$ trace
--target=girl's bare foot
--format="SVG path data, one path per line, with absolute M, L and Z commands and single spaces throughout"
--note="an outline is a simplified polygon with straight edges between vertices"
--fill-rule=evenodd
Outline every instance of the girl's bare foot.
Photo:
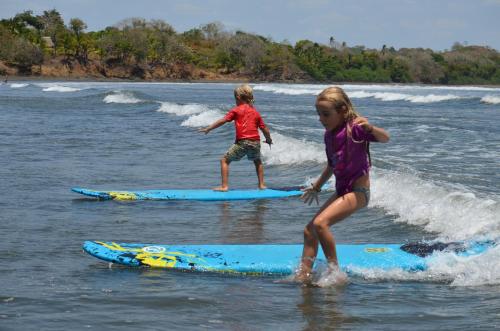
M 312 283 L 312 272 L 311 268 L 309 268 L 303 265 L 299 265 L 293 276 L 294 281 L 302 283 L 306 285 Z
M 228 187 L 220 186 L 218 187 L 213 188 L 214 192 L 215 191 L 225 192 L 228 191 Z
M 310 273 L 305 273 L 297 272 L 293 277 L 293 281 L 304 284 L 305 285 L 312 284 L 312 274 Z
M 320 278 L 315 285 L 319 287 L 332 287 L 345 286 L 349 282 L 347 274 L 339 268 L 337 264 L 330 263 L 325 271 L 321 274 Z
M 267 189 L 267 186 L 263 185 L 259 185 L 258 187 L 260 191 L 261 190 Z

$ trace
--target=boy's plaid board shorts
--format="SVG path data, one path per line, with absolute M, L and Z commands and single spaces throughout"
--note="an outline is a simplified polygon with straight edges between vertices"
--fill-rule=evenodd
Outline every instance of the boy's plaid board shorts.
M 260 145 L 260 141 L 256 140 L 243 139 L 238 141 L 230 147 L 224 156 L 227 162 L 229 163 L 233 161 L 238 161 L 242 159 L 246 155 L 249 161 L 261 160 Z

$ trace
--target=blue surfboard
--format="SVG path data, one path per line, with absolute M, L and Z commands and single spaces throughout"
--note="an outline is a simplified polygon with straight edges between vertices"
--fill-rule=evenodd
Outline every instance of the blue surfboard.
M 266 275 L 290 275 L 296 270 L 302 253 L 303 246 L 299 244 L 241 245 L 176 245 L 123 243 L 92 241 L 86 241 L 82 248 L 89 254 L 102 260 L 133 267 L 146 266 L 157 268 L 174 269 L 184 271 L 202 271 L 243 274 Z M 396 244 L 340 244 L 336 246 L 340 265 L 343 270 L 349 272 L 352 268 L 383 269 L 381 270 L 399 269 L 410 271 L 422 271 L 426 269 L 428 259 L 436 251 L 450 251 L 464 256 L 482 253 L 493 245 L 489 243 L 478 243 L 467 245 L 459 243 L 438 244 L 413 243 L 404 245 Z M 325 261 L 324 255 L 320 253 L 317 260 L 320 264 Z
M 134 191 L 118 191 L 96 190 L 75 187 L 71 189 L 73 192 L 96 198 L 103 200 L 192 200 L 211 201 L 234 200 L 257 199 L 282 198 L 301 195 L 303 193 L 299 187 L 293 187 L 274 189 L 267 189 L 261 190 L 257 189 L 249 190 L 231 190 L 223 192 L 206 189 L 190 189 L 156 190 Z

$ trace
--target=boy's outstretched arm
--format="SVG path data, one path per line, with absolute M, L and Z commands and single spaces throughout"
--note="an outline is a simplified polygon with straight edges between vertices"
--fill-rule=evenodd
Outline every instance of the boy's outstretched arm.
M 266 141 L 265 142 L 270 145 L 272 144 L 272 139 L 270 133 L 270 132 L 267 126 L 263 127 L 265 128 L 261 128 L 261 130 L 263 133 L 266 139 Z
M 228 121 L 224 118 L 221 118 L 213 123 L 207 127 L 203 128 L 201 128 L 197 131 L 207 134 L 212 130 L 221 126 L 225 124 Z

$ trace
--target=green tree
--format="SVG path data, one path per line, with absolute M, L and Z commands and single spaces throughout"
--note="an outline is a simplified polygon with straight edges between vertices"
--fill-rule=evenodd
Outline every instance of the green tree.
M 43 33 L 51 38 L 54 45 L 53 54 L 55 55 L 57 54 L 57 50 L 60 46 L 60 42 L 64 37 L 65 32 L 66 34 L 66 28 L 63 20 L 60 14 L 57 10 L 53 9 L 53 10 L 43 12 L 43 15 L 39 16 L 39 19 L 43 26 Z
M 32 65 L 39 65 L 43 63 L 43 53 L 40 48 L 29 41 L 22 38 L 17 38 L 14 43 L 14 51 L 12 55 L 12 60 L 19 69 L 21 73 L 30 74 L 32 73 Z
M 201 26 L 201 30 L 204 34 L 206 39 L 210 41 L 215 42 L 219 41 L 220 39 L 224 37 L 224 27 L 222 23 L 218 22 L 212 22 Z
M 388 69 L 390 73 L 390 75 L 392 82 L 400 83 L 404 83 L 411 82 L 411 80 L 409 72 L 408 63 L 406 59 L 400 56 L 398 56 L 391 60 L 389 63 Z
M 15 42 L 17 38 L 10 28 L 10 25 L 3 23 L 0 26 L 0 60 L 8 62 L 13 62 L 13 55 L 15 51 Z
M 85 37 L 84 30 L 87 29 L 87 25 L 79 18 L 72 18 L 69 23 L 69 27 L 72 32 L 76 42 L 76 46 L 75 55 L 79 60 L 86 62 L 88 59 L 88 42 L 86 42 Z
M 201 29 L 195 28 L 187 31 L 181 34 L 181 37 L 184 42 L 197 46 L 200 46 L 205 38 L 203 33 Z
M 192 56 L 191 51 L 177 36 L 172 28 L 165 22 L 162 23 L 163 29 L 154 28 L 150 35 L 150 60 L 155 64 L 169 67 L 177 63 L 182 63 L 190 61 Z

